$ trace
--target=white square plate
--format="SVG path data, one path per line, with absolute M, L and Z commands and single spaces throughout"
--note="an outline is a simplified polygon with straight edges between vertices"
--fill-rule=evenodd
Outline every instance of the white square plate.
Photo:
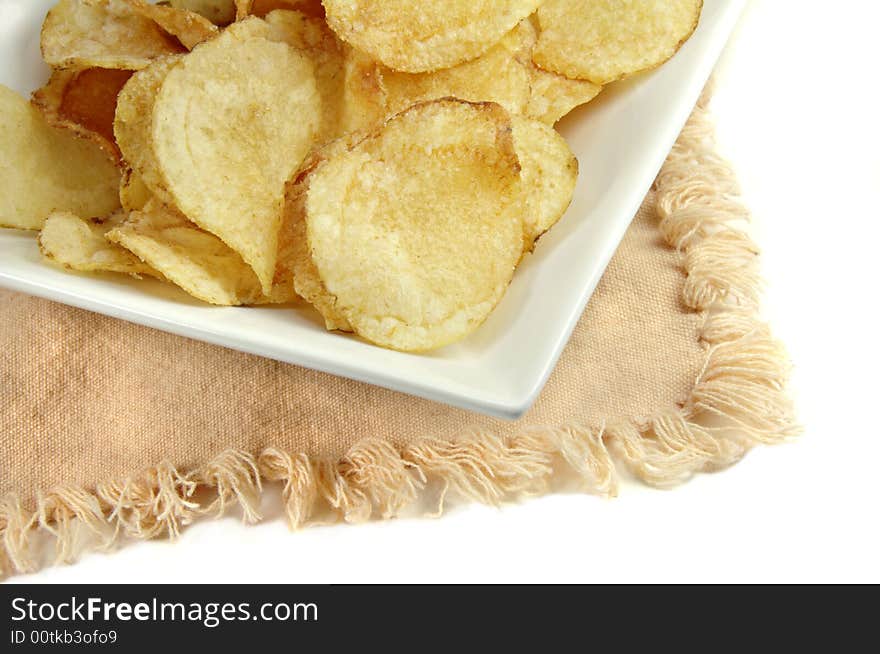
M 155 282 L 131 280 L 121 275 L 80 275 L 62 271 L 41 261 L 32 233 L 0 229 L 0 284 L 13 289 L 200 340 L 347 377 L 510 420 L 520 416 L 532 405 L 548 378 L 588 300 L 704 86 L 744 4 L 744 0 L 705 0 L 701 25 L 672 61 L 655 71 L 611 86 L 595 101 L 564 120 L 561 129 L 579 159 L 581 174 L 574 200 L 565 218 L 541 240 L 534 255 L 526 258 L 502 302 L 481 328 L 465 341 L 430 354 L 406 354 L 380 349 L 354 338 L 326 332 L 311 312 L 287 308 L 220 308 L 197 303 L 172 287 Z M 39 28 L 45 13 L 55 0 L 0 0 L 0 82 L 26 95 L 43 83 L 48 72 L 39 55 Z

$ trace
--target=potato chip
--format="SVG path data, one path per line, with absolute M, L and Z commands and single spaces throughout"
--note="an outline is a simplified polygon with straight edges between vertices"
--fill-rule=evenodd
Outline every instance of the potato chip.
M 212 304 L 230 306 L 235 305 L 267 303 L 258 280 L 250 267 L 233 251 L 215 236 L 202 230 L 178 213 L 151 199 L 142 211 L 132 212 L 126 221 L 107 233 L 107 239 L 127 249 L 193 297 Z M 284 302 L 293 298 L 292 290 L 285 299 L 277 291 L 268 302 Z
M 315 140 L 321 126 L 321 103 L 311 62 L 288 45 L 260 38 L 239 40 L 229 31 L 197 47 L 168 72 L 156 98 L 152 119 L 152 146 L 161 175 L 176 206 L 185 216 L 229 245 L 253 268 L 266 294 L 270 293 L 276 263 L 284 183 L 299 166 Z M 142 174 L 143 181 L 152 189 L 149 178 Z
M 602 87 L 586 80 L 576 80 L 543 70 L 533 65 L 531 69 L 530 80 L 530 97 L 525 110 L 525 115 L 553 126 L 562 118 L 576 108 L 593 100 L 601 91 Z
M 529 97 L 524 107 L 516 112 L 552 125 L 576 107 L 589 102 L 601 91 L 601 87 L 585 80 L 574 80 L 539 68 L 533 61 L 533 55 L 538 39 L 535 15 L 520 23 L 511 35 L 516 37 L 515 55 L 527 73 L 529 80 Z
M 286 43 L 308 58 L 313 65 L 316 85 L 321 97 L 322 114 L 318 140 L 324 142 L 334 139 L 350 129 L 343 117 L 345 75 L 344 68 L 345 46 L 336 37 L 323 20 L 309 16 L 299 11 L 275 10 L 268 14 L 264 19 L 270 30 L 264 37 Z M 255 18 L 245 23 L 256 23 Z
M 118 193 L 120 174 L 115 165 L 95 143 L 77 137 L 73 132 L 51 127 L 37 109 L 13 91 L 0 84 L 0 226 L 28 229 L 39 229 L 51 211 L 68 210 L 80 215 L 107 215 L 119 207 Z
M 59 0 L 58 4 L 49 11 L 44 21 L 41 36 L 41 48 L 44 60 L 51 66 L 61 68 L 88 68 L 92 67 L 135 70 L 146 67 L 153 59 L 166 54 L 180 52 L 185 50 L 178 42 L 167 34 L 152 20 L 137 13 L 123 0 Z
M 127 250 L 105 239 L 106 233 L 123 222 L 127 216 L 127 212 L 119 211 L 105 218 L 83 219 L 71 212 L 52 212 L 48 217 L 38 237 L 39 250 L 46 258 L 67 268 L 84 272 L 111 272 L 126 273 L 136 277 L 144 276 L 161 277 L 158 273 Z
M 125 211 L 130 212 L 143 209 L 146 204 L 152 197 L 152 195 L 138 174 L 130 169 L 126 169 L 123 173 L 119 193 L 120 204 Z
M 532 52 L 537 41 L 537 31 L 527 18 L 484 55 L 472 61 L 450 68 L 430 73 L 405 73 L 394 71 L 378 63 L 374 63 L 372 73 L 360 72 L 363 80 L 371 74 L 377 77 L 388 115 L 396 113 L 417 102 L 446 97 L 454 97 L 471 101 L 492 101 L 500 104 L 512 113 L 524 115 L 553 124 L 574 108 L 593 99 L 602 88 L 587 81 L 569 79 L 538 68 L 532 61 Z
M 179 9 L 190 11 L 198 14 L 206 18 L 216 25 L 223 26 L 227 25 L 235 20 L 236 9 L 234 0 L 169 0 L 170 6 Z
M 335 305 L 335 299 L 326 290 L 310 255 L 306 237 L 305 204 L 307 185 L 302 182 L 317 166 L 327 159 L 344 153 L 354 146 L 362 137 L 355 134 L 349 134 L 311 153 L 295 176 L 286 185 L 282 228 L 279 235 L 279 252 L 274 284 L 292 284 L 297 294 L 315 307 L 322 316 L 328 331 L 353 331 L 347 319 Z
M 373 127 L 384 119 L 388 113 L 377 65 L 373 60 L 338 40 L 324 21 L 298 11 L 276 10 L 266 15 L 264 20 L 251 19 L 235 23 L 226 29 L 227 34 L 241 40 L 258 37 L 286 43 L 310 59 L 314 66 L 317 86 L 322 102 L 322 125 L 316 140 L 320 145 L 352 131 L 363 130 Z
M 388 114 L 388 102 L 380 68 L 384 68 L 364 54 L 349 46 L 345 46 L 343 70 L 343 95 L 340 119 L 340 133 L 344 134 L 353 131 L 369 130 L 382 123 Z
M 316 140 L 320 145 L 352 131 L 372 128 L 387 116 L 384 92 L 381 88 L 377 66 L 373 60 L 338 40 L 324 21 L 298 11 L 276 10 L 267 14 L 264 20 L 253 18 L 230 25 L 225 33 L 240 40 L 260 38 L 286 43 L 308 58 L 314 65 L 317 86 L 322 102 L 322 124 Z
M 307 243 L 304 204 L 305 194 L 298 188 L 288 194 L 286 205 L 286 218 L 279 237 L 279 262 L 275 277 L 275 284 L 292 283 L 296 293 L 315 307 L 324 319 L 325 326 L 328 331 L 337 331 L 352 332 L 352 328 L 344 314 L 337 308 L 335 299 L 326 289 L 310 256 Z
M 293 198 L 302 192 L 308 250 L 328 297 L 359 335 L 379 345 L 406 351 L 431 350 L 462 338 L 482 323 L 504 294 L 523 251 L 523 224 L 519 165 L 513 143 L 509 115 L 498 104 L 476 104 L 450 99 L 418 104 L 389 120 L 381 130 L 339 153 L 332 153 L 287 189 Z M 287 207 L 296 210 L 296 200 Z
M 522 52 L 524 45 L 523 29 L 518 27 L 505 36 L 499 43 L 477 59 L 449 68 L 429 73 L 410 73 L 398 72 L 377 64 L 387 97 L 387 110 L 391 113 L 396 113 L 417 102 L 448 97 L 453 97 L 474 102 L 487 101 L 496 102 L 512 113 L 521 113 L 525 110 L 530 94 L 530 74 L 531 66 L 528 51 Z
M 189 50 L 193 49 L 196 45 L 218 34 L 218 29 L 211 21 L 197 13 L 168 6 L 151 4 L 145 0 L 125 0 L 138 14 L 152 20 L 166 32 L 178 39 L 183 46 Z
M 325 14 L 323 6 L 320 0 L 253 0 L 249 13 L 253 16 L 264 17 L 271 12 L 277 10 L 296 10 L 307 16 L 315 18 L 324 18 Z
M 79 136 L 93 140 L 116 160 L 120 155 L 113 134 L 113 122 L 118 94 L 131 75 L 131 71 L 95 68 L 91 68 L 79 71 L 59 69 L 53 72 L 46 85 L 34 93 L 32 101 L 51 125 L 72 130 Z
M 236 12 L 235 18 L 240 21 L 246 18 L 250 15 L 254 0 L 234 0 Z
M 521 167 L 522 190 L 524 195 L 524 251 L 531 251 L 537 239 L 551 228 L 564 214 L 571 202 L 578 176 L 578 162 L 565 141 L 552 127 L 544 123 L 519 116 L 512 116 L 513 138 L 516 151 Z
M 450 0 L 446 2 L 419 2 L 415 0 L 324 0 L 327 22 L 342 39 L 393 69 L 409 73 L 427 72 L 450 67 L 479 57 L 491 48 L 523 19 L 532 14 L 540 4 L 542 0 Z
M 671 58 L 694 31 L 698 23 L 702 7 L 702 0 L 646 0 L 634 3 L 628 0 L 547 0 L 539 9 L 537 15 L 540 30 L 539 39 L 534 55 L 534 61 L 542 68 L 575 79 L 584 79 L 600 85 L 614 81 L 638 72 L 655 68 Z
M 152 194 L 169 204 L 174 204 L 157 166 L 151 140 L 153 108 L 159 88 L 170 70 L 180 62 L 180 56 L 168 56 L 156 60 L 148 67 L 135 73 L 123 88 L 118 97 L 114 123 L 114 133 L 116 141 L 125 161 Z

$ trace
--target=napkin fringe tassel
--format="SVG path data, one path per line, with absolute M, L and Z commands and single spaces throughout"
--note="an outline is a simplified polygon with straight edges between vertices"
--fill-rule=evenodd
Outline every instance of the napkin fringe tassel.
M 742 227 L 749 214 L 739 200 L 734 172 L 715 152 L 704 95 L 654 184 L 661 231 L 670 246 L 680 251 L 686 278 L 682 302 L 705 315 L 701 336 L 706 348 L 706 361 L 687 402 L 645 420 L 610 420 L 601 424 L 570 423 L 562 427 L 532 428 L 511 437 L 480 431 L 455 440 L 429 439 L 401 447 L 377 438 L 359 443 L 338 461 L 327 461 L 270 447 L 257 454 L 227 450 L 202 468 L 181 472 L 167 461 L 133 479 L 101 483 L 93 490 L 64 486 L 38 496 L 36 510 L 29 509 L 15 496 L 0 497 L 0 570 L 23 572 L 35 570 L 46 540 L 33 537 L 37 531 L 55 538 L 55 562 L 71 562 L 85 546 L 109 548 L 123 537 L 142 539 L 177 536 L 183 527 L 204 514 L 222 515 L 236 506 L 247 523 L 260 520 L 263 482 L 280 482 L 285 514 L 292 529 L 334 521 L 361 522 L 375 517 L 390 518 L 433 497 L 433 513 L 442 513 L 446 496 L 492 505 L 548 491 L 563 478 L 574 479 L 579 490 L 607 497 L 616 496 L 621 470 L 659 489 L 677 485 L 699 472 L 718 470 L 737 462 L 753 445 L 779 443 L 799 433 L 785 386 L 789 368 L 787 354 L 758 317 L 759 279 L 756 248 Z

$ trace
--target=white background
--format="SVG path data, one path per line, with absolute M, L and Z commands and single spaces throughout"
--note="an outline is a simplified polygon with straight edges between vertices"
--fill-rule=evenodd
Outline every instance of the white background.
M 739 466 L 719 474 L 701 476 L 684 486 L 665 493 L 626 483 L 615 501 L 576 495 L 551 496 L 504 508 L 463 507 L 439 520 L 407 519 L 359 526 L 322 527 L 291 534 L 280 520 L 244 528 L 233 518 L 195 524 L 176 542 L 137 543 L 112 554 L 88 554 L 75 566 L 54 568 L 12 581 L 85 582 L 687 582 L 880 581 L 880 494 L 876 477 L 880 468 L 880 447 L 877 284 L 880 265 L 880 100 L 877 89 L 879 3 L 872 0 L 753 0 L 719 66 L 714 108 L 722 151 L 733 161 L 755 218 L 755 234 L 763 249 L 767 287 L 765 312 L 795 360 L 794 388 L 805 433 L 797 443 L 754 450 Z

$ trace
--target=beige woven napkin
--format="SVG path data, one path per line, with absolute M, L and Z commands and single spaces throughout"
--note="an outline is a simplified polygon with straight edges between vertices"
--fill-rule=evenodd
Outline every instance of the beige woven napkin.
M 8 291 L 0 291 L 0 564 L 7 572 L 29 570 L 46 562 L 37 543 L 47 535 L 55 537 L 57 558 L 69 561 L 84 544 L 108 545 L 125 537 L 172 536 L 195 517 L 239 504 L 247 521 L 259 519 L 259 496 L 265 481 L 281 482 L 289 521 L 296 527 L 333 518 L 351 521 L 394 516 L 433 487 L 456 498 L 495 503 L 546 490 L 564 470 L 588 492 L 615 494 L 619 464 L 650 484 L 669 485 L 737 461 L 752 444 L 778 442 L 796 431 L 784 387 L 788 362 L 756 315 L 757 263 L 755 248 L 740 226 L 745 216 L 730 169 L 715 155 L 704 105 L 696 109 L 597 290 L 539 401 L 523 419 L 511 424 L 366 385 L 197 342 Z

